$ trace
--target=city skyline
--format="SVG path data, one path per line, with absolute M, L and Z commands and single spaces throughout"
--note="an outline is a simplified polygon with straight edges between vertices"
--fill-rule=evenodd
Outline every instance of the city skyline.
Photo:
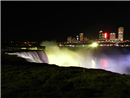
M 6 2 L 2 1 L 1 4 L 1 13 L 2 19 L 1 17 L 2 31 L 2 40 L 19 40 L 21 39 L 39 41 L 50 40 L 55 40 L 58 42 L 63 42 L 67 40 L 65 39 L 69 36 L 75 37 L 77 35 L 82 32 L 88 39 L 98 39 L 98 34 L 99 30 L 102 30 L 108 32 L 112 32 L 116 33 L 117 36 L 118 34 L 118 27 L 123 27 L 125 28 L 124 32 L 124 40 L 129 39 L 130 39 L 130 31 L 129 27 L 130 23 L 130 18 L 129 8 L 130 10 L 129 2 L 121 2 L 119 1 L 115 2 L 111 1 L 107 2 L 102 2 L 97 1 L 93 2 L 88 1 L 82 2 L 61 2 L 55 1 L 49 2 L 45 1 L 37 2 L 12 2 L 10 1 Z M 104 5 L 102 6 L 101 7 L 101 2 Z
M 116 42 L 115 41 L 123 42 L 124 40 L 123 41 L 124 37 L 124 27 L 119 27 L 118 30 L 118 36 L 116 36 L 116 33 L 112 32 L 108 33 L 110 32 L 105 32 L 101 30 L 99 32 L 99 38 L 97 39 L 92 40 L 94 41 L 98 41 L 96 40 L 100 41 L 104 41 L 102 40 L 107 41 L 108 40 L 114 42 L 112 41 Z M 79 33 L 79 37 L 77 34 L 77 36 L 72 38 L 71 36 L 69 37 L 67 37 L 67 43 L 83 43 L 92 41 L 90 38 L 90 40 L 86 38 L 88 37 L 84 36 L 84 33 Z M 128 38 L 127 40 L 129 40 Z

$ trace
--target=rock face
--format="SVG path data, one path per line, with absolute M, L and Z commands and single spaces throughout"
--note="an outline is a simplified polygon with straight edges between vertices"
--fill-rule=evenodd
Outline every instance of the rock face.
M 22 58 L 18 58 L 16 55 L 12 56 L 2 53 L 1 56 L 1 97 L 4 98 L 87 98 L 129 98 L 130 94 L 130 75 L 129 75 L 114 73 L 100 69 L 88 69 L 76 67 L 61 67 L 44 63 L 31 63 L 27 62 Z
M 130 75 L 122 75 L 99 69 L 87 69 L 76 67 L 60 67 L 55 65 L 51 65 L 43 63 L 37 63 L 21 62 L 17 62 L 12 61 L 8 62 L 3 62 L 1 66 L 1 92 L 2 98 L 87 98 L 129 98 L 130 94 Z

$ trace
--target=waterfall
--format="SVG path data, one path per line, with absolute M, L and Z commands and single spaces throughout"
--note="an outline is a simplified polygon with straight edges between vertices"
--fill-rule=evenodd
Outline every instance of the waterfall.
M 45 52 L 46 51 L 30 51 L 26 52 L 20 52 L 10 53 L 7 54 L 11 55 L 17 55 L 19 57 L 23 58 L 27 61 L 29 62 L 40 63 L 45 63 L 49 64 L 48 58 Z
M 110 71 L 115 72 L 122 74 L 127 73 L 125 74 L 130 74 L 130 55 L 128 51 L 128 53 L 118 52 L 113 52 L 113 49 L 112 52 L 114 53 L 110 53 L 108 50 L 106 54 L 106 50 L 98 50 L 98 52 L 97 53 L 91 50 L 77 51 L 72 51 L 68 49 L 60 49 L 56 47 L 55 47 L 48 48 L 48 52 L 47 50 L 46 52 L 41 50 L 37 51 L 32 51 L 9 53 L 7 54 L 13 55 L 17 55 L 17 56 L 25 59 L 25 60 L 29 62 L 40 63 L 55 64 L 59 66 L 66 66 L 64 67 L 71 66 L 87 68 L 102 69 Z

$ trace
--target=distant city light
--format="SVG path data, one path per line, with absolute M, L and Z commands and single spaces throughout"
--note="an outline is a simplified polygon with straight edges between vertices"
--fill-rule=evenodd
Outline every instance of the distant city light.
M 20 49 L 28 49 L 24 47 L 23 47 Z

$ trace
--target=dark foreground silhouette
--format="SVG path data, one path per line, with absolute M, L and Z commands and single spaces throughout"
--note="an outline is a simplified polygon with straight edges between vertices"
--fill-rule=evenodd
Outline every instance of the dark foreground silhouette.
M 2 52 L 1 64 L 2 62 L 1 69 L 1 97 L 4 98 L 129 98 L 130 96 L 130 75 L 122 75 L 99 69 L 87 69 L 75 67 L 60 67 L 55 65 L 51 65 L 42 63 L 41 64 L 35 63 L 30 63 L 21 58 L 17 58 L 16 56 L 12 56 L 4 55 Z

